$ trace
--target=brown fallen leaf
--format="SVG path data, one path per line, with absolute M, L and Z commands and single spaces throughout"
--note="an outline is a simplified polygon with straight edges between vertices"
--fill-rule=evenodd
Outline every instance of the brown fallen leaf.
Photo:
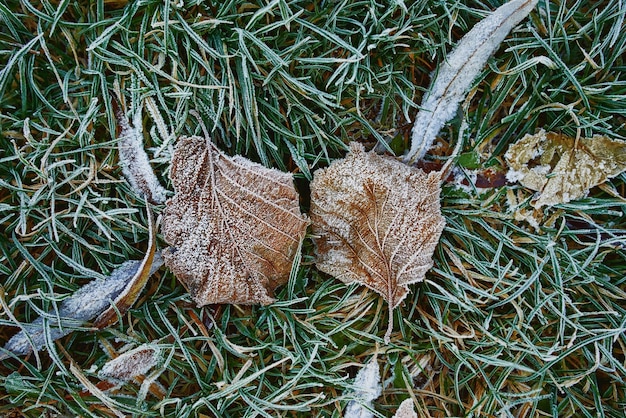
M 626 170 L 626 142 L 598 135 L 578 140 L 561 134 L 542 131 L 534 135 L 527 135 L 509 147 L 505 157 L 510 168 L 506 178 L 510 181 L 518 181 L 524 186 L 532 190 L 538 191 L 539 195 L 531 204 L 536 208 L 564 203 L 586 196 L 590 188 L 598 185 Z
M 162 233 L 172 248 L 164 253 L 165 263 L 188 289 L 195 302 L 200 306 L 216 303 L 255 304 L 268 304 L 274 301 L 274 289 L 288 280 L 294 258 L 299 249 L 309 222 L 300 212 L 298 197 L 290 174 L 264 167 L 241 156 L 229 157 L 217 149 L 208 139 L 197 137 L 184 137 L 179 140 L 172 159 L 171 176 L 176 194 L 167 201 L 162 223 Z
M 426 174 L 421 170 L 402 163 L 393 158 L 365 152 L 362 144 L 352 143 L 350 153 L 343 159 L 335 161 L 327 168 L 316 171 L 311 186 L 311 217 L 317 256 L 316 264 L 319 269 L 347 283 L 358 282 L 376 291 L 387 300 L 389 307 L 389 326 L 384 340 L 388 341 L 393 325 L 392 310 L 399 305 L 408 293 L 408 285 L 423 280 L 426 272 L 433 266 L 432 256 L 445 223 L 440 210 L 440 172 Z

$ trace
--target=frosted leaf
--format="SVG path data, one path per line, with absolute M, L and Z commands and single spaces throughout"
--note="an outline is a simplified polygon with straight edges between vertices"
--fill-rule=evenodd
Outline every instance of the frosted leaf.
M 133 189 L 139 196 L 147 198 L 151 203 L 161 204 L 165 202 L 167 191 L 161 185 L 150 165 L 148 156 L 143 147 L 143 133 L 141 110 L 137 111 L 134 116 L 132 124 L 117 103 L 113 101 L 115 114 L 120 131 L 118 138 L 119 142 L 120 163 L 122 167 L 124 175 Z
M 172 159 L 171 176 L 176 194 L 167 201 L 162 223 L 162 230 L 165 240 L 172 246 L 164 255 L 166 264 L 187 288 L 195 302 L 200 306 L 213 303 L 268 304 L 274 301 L 273 292 L 276 287 L 287 282 L 294 258 L 305 235 L 308 221 L 300 212 L 298 197 L 290 174 L 267 168 L 240 156 L 230 157 L 218 150 L 209 140 L 198 137 L 183 137 L 178 142 Z
M 144 375 L 151 369 L 156 366 L 161 359 L 161 350 L 156 346 L 144 344 L 123 354 L 105 364 L 97 375 L 102 379 L 108 380 L 114 382 L 126 382 L 138 376 Z
M 369 409 L 372 409 L 372 402 L 381 395 L 382 387 L 380 381 L 380 369 L 375 357 L 370 362 L 357 373 L 353 385 L 355 389 L 352 396 L 356 399 L 349 402 L 344 413 L 344 418 L 373 418 L 374 416 Z
M 311 216 L 317 258 L 315 263 L 319 269 L 347 283 L 358 282 L 376 291 L 386 299 L 389 305 L 389 327 L 384 339 L 388 341 L 393 323 L 392 310 L 399 305 L 408 293 L 408 285 L 423 280 L 426 272 L 433 266 L 432 256 L 445 223 L 440 210 L 440 176 L 438 172 L 425 173 L 421 170 L 402 163 L 390 157 L 365 152 L 361 144 L 351 143 L 351 151 L 344 159 L 335 161 L 327 168 L 316 171 L 311 186 Z
M 142 261 L 135 274 L 121 292 L 117 295 L 113 301 L 113 305 L 100 314 L 94 322 L 94 326 L 98 328 L 104 328 L 116 322 L 118 318 L 118 313 L 123 315 L 136 301 L 152 273 L 151 267 L 154 263 L 156 256 L 156 236 L 157 232 L 151 209 L 147 204 L 149 239 L 148 247 L 146 251 L 146 255 Z
M 393 418 L 418 418 L 417 414 L 414 409 L 413 399 L 409 398 L 403 401 L 398 408 Z
M 438 68 L 436 76 L 432 83 L 416 117 L 412 131 L 411 148 L 405 158 L 406 162 L 420 160 L 431 147 L 439 131 L 455 114 L 459 103 L 463 100 L 473 81 L 477 77 L 489 58 L 498 48 L 510 31 L 523 19 L 527 16 L 537 3 L 537 0 L 513 0 L 501 6 L 484 19 L 475 25 L 459 42 L 455 48 Z
M 33 349 L 40 350 L 45 347 L 46 343 L 45 333 L 48 332 L 48 340 L 53 341 L 67 335 L 77 327 L 93 319 L 110 307 L 111 301 L 116 299 L 132 281 L 141 269 L 143 262 L 139 260 L 132 260 L 124 263 L 108 277 L 103 279 L 95 279 L 76 291 L 73 295 L 62 301 L 58 309 L 58 318 L 55 311 L 51 311 L 46 314 L 49 326 L 44 327 L 43 318 L 39 317 L 31 323 L 23 325 L 23 329 L 11 338 L 6 344 L 4 349 L 19 355 L 29 354 Z M 157 271 L 164 262 L 159 253 L 155 255 L 149 270 L 150 275 Z M 4 354 L 0 353 L 0 359 L 8 357 Z
M 581 138 L 578 142 L 573 138 L 556 133 L 541 131 L 534 135 L 527 135 L 509 147 L 505 157 L 510 169 L 507 178 L 518 181 L 524 186 L 540 193 L 531 204 L 536 208 L 564 203 L 586 196 L 590 188 L 600 184 L 626 170 L 626 142 L 598 135 L 591 138 Z

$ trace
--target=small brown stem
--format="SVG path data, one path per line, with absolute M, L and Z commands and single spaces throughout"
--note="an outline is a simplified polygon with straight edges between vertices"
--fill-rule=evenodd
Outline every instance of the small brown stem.
M 393 310 L 392 305 L 388 303 L 388 325 L 387 330 L 384 336 L 384 340 L 385 344 L 389 344 L 390 341 L 390 337 L 393 330 Z

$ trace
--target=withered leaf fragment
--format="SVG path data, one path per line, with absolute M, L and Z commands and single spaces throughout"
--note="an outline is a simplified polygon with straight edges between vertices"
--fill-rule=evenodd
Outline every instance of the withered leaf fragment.
M 114 322 L 117 318 L 117 313 L 124 313 L 136 300 L 147 279 L 162 266 L 163 260 L 160 253 L 154 251 L 156 247 L 154 224 L 150 210 L 148 209 L 150 241 L 144 260 L 136 260 L 126 261 L 109 276 L 103 279 L 95 279 L 79 289 L 71 296 L 62 301 L 57 311 L 50 311 L 45 316 L 47 324 L 44 324 L 44 318 L 40 317 L 31 323 L 21 325 L 22 330 L 13 336 L 5 345 L 4 349 L 19 355 L 26 355 L 35 350 L 41 350 L 48 343 L 67 335 L 85 322 L 90 321 L 97 317 L 95 326 L 101 328 Z M 8 357 L 5 353 L 0 353 L 0 360 Z M 111 309 L 111 301 L 115 303 L 116 309 Z
M 175 196 L 167 201 L 162 224 L 163 237 L 172 246 L 164 255 L 166 264 L 187 288 L 195 302 L 200 306 L 216 303 L 251 304 L 268 304 L 274 301 L 274 289 L 288 281 L 294 258 L 305 235 L 308 221 L 300 212 L 298 197 L 290 174 L 264 167 L 241 156 L 229 157 L 217 149 L 208 139 L 197 137 L 184 137 L 179 140 L 172 159 L 171 177 L 175 190 Z
M 588 138 L 577 139 L 560 134 L 542 130 L 534 135 L 527 135 L 509 147 L 505 157 L 510 168 L 507 177 L 510 181 L 518 181 L 527 188 L 540 192 L 538 198 L 531 204 L 536 208 L 564 203 L 584 197 L 591 188 L 602 183 L 626 170 L 626 142 L 598 135 Z
M 120 163 L 123 169 L 123 173 L 133 189 L 138 195 L 148 199 L 151 203 L 160 204 L 165 202 L 167 192 L 161 185 L 150 164 L 148 156 L 144 149 L 143 132 L 141 110 L 135 112 L 132 124 L 115 99 L 113 99 L 112 104 L 119 129 L 119 149 Z
M 369 410 L 373 408 L 372 402 L 380 396 L 382 391 L 382 386 L 380 380 L 380 367 L 375 356 L 362 368 L 359 371 L 355 377 L 353 385 L 355 389 L 351 396 L 356 399 L 349 402 L 344 412 L 343 418 L 373 418 L 374 414 Z
M 161 351 L 159 347 L 151 344 L 142 344 L 141 346 L 124 353 L 112 360 L 104 364 L 98 375 L 100 378 L 115 382 L 126 382 L 135 377 L 145 374 L 156 365 L 157 365 L 161 358 Z
M 423 280 L 426 272 L 433 266 L 432 256 L 445 223 L 440 210 L 440 172 L 425 174 L 422 170 L 403 164 L 393 158 L 365 152 L 361 144 L 351 143 L 351 151 L 344 159 L 335 161 L 327 168 L 316 171 L 311 186 L 311 217 L 317 256 L 316 264 L 319 269 L 347 283 L 356 281 L 376 291 L 386 299 L 389 305 L 389 327 L 385 336 L 388 342 L 393 322 L 391 311 L 399 305 L 408 293 L 408 285 Z

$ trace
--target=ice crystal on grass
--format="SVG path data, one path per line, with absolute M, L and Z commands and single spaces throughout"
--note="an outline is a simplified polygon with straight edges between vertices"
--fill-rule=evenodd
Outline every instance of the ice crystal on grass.
M 308 221 L 300 212 L 298 195 L 295 190 L 291 174 L 268 168 L 240 156 L 230 157 L 222 153 L 208 139 L 197 137 L 187 137 L 179 139 L 172 162 L 171 175 L 176 192 L 175 196 L 167 202 L 162 225 L 163 236 L 172 247 L 164 253 L 165 263 L 187 288 L 195 302 L 200 306 L 213 303 L 268 304 L 274 301 L 274 288 L 287 282 L 296 255 L 304 238 Z
M 119 143 L 120 162 L 122 166 L 123 173 L 133 189 L 140 197 L 146 197 L 149 201 L 158 204 L 165 203 L 167 191 L 161 185 L 150 165 L 149 159 L 144 149 L 142 119 L 141 109 L 134 114 L 132 125 L 120 106 L 116 105 L 114 107 L 116 119 L 120 128 Z
M 344 413 L 344 418 L 373 418 L 374 416 L 370 409 L 372 409 L 372 402 L 381 395 L 382 389 L 380 381 L 380 369 L 376 359 L 374 358 L 358 372 L 354 380 L 353 385 L 355 389 L 352 396 L 356 399 L 349 402 Z
M 510 31 L 525 17 L 529 14 L 533 7 L 537 4 L 537 0 L 513 0 L 501 6 L 488 16 L 477 24 L 463 37 L 455 48 L 438 67 L 435 77 L 421 106 L 412 130 L 411 148 L 406 157 L 406 161 L 414 161 L 422 159 L 432 145 L 439 131 L 455 114 L 459 103 L 463 100 L 473 81 L 477 77 L 489 58 L 498 48 Z

